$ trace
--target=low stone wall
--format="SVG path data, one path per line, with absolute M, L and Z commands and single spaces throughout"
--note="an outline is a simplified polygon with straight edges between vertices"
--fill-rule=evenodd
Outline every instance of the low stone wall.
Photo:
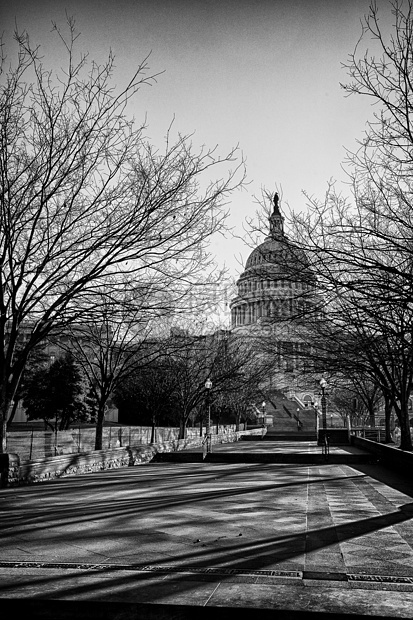
M 19 455 L 12 453 L 1 455 L 0 462 L 2 486 L 15 486 L 32 484 L 68 476 L 79 475 L 106 470 L 128 467 L 150 462 L 158 452 L 170 452 L 201 446 L 204 438 L 199 437 L 190 437 L 184 440 L 173 440 L 155 444 L 121 447 L 83 453 L 68 454 L 33 460 L 21 460 Z M 253 435 L 262 436 L 263 429 L 254 429 L 245 431 L 228 431 L 224 433 L 212 436 L 212 443 L 232 443 L 240 440 L 243 435 Z
M 413 452 L 404 451 L 393 445 L 379 443 L 371 440 L 351 435 L 350 439 L 352 445 L 376 455 L 378 462 L 386 467 L 400 471 L 409 476 L 413 479 Z
M 350 443 L 350 439 L 348 430 L 344 428 L 329 428 L 325 429 L 321 428 L 318 431 L 318 445 L 320 446 L 324 444 L 324 437 L 327 435 L 330 446 L 334 446 L 345 445 Z

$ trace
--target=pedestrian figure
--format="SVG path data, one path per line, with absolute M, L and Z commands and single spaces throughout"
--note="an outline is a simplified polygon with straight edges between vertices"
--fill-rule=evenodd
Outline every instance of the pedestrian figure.
M 397 422 L 393 432 L 393 440 L 396 446 L 398 446 L 400 445 L 401 437 L 401 431 L 399 426 Z

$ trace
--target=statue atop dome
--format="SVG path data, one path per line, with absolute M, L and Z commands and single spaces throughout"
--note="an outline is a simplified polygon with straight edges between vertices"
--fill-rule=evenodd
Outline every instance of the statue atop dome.
M 279 195 L 276 191 L 273 198 L 273 204 L 274 208 L 273 212 L 270 216 L 269 219 L 270 237 L 274 239 L 280 238 L 284 235 L 283 224 L 283 218 L 279 206 L 280 200 Z

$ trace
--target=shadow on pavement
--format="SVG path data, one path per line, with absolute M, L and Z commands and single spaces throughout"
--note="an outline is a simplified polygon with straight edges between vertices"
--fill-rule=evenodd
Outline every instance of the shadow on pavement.
M 236 569 L 264 570 L 278 561 L 294 557 L 295 555 L 319 549 L 400 523 L 413 517 L 413 502 L 403 506 L 398 510 L 388 514 L 346 523 L 340 526 L 321 528 L 292 535 L 270 538 L 260 543 L 254 542 L 239 542 L 235 544 L 222 546 L 211 553 L 211 549 L 201 550 L 197 548 L 196 552 L 179 556 L 179 563 L 173 562 L 177 571 L 181 569 L 211 566 L 211 560 L 214 566 Z M 124 599 L 130 596 L 157 600 L 176 591 L 177 584 L 181 591 L 199 588 L 200 582 L 225 581 L 225 575 L 188 575 L 176 574 L 171 579 L 154 583 L 156 576 L 152 573 L 140 573 L 114 576 L 114 567 L 91 571 L 88 583 L 79 584 L 79 574 L 54 576 L 50 579 L 43 577 L 25 581 L 23 586 L 37 592 L 45 591 L 48 583 L 54 584 L 46 597 L 37 595 L 27 600 L 13 602 L 9 604 L 29 608 L 34 599 L 48 600 L 72 597 L 111 601 Z M 134 603 L 135 615 L 109 615 L 115 613 L 115 607 L 111 610 L 101 606 L 101 615 L 87 616 L 91 620 L 95 618 L 111 618 L 119 620 L 129 618 L 149 618 L 150 616 L 139 615 L 139 605 Z M 1 595 L 0 600 L 1 606 L 11 591 L 15 588 L 14 584 L 4 584 L 0 589 Z M 177 606 L 173 605 L 164 610 L 167 615 L 156 618 L 190 618 L 190 615 L 170 615 L 177 610 Z M 66 616 L 65 604 L 61 603 L 61 615 L 55 615 L 56 620 L 70 617 L 79 619 L 85 616 Z M 105 579 L 98 580 L 98 576 L 113 575 L 107 583 L 107 592 L 105 592 Z M 292 616 L 290 611 L 290 617 L 314 617 L 311 613 L 295 612 L 298 616 Z M 134 569 L 144 568 L 145 564 L 132 564 Z M 340 614 L 330 614 L 331 618 L 347 617 Z M 31 617 L 49 618 L 48 615 L 34 616 L 30 610 Z M 198 618 L 198 606 L 195 612 Z M 171 560 L 167 556 L 166 563 Z M 85 577 L 86 570 L 81 577 Z M 214 620 L 216 616 L 214 606 Z M 329 613 L 322 616 L 329 617 Z
M 35 620 L 176 620 L 209 620 L 228 620 L 234 617 L 247 615 L 250 620 L 302 620 L 320 618 L 324 620 L 365 620 L 366 616 L 362 614 L 355 614 L 303 611 L 257 608 L 214 607 L 205 606 L 141 603 L 115 603 L 89 602 L 20 600 L 1 600 L 3 612 L 20 617 L 26 617 Z M 380 616 L 372 614 L 368 617 L 372 619 L 386 618 L 388 616 Z

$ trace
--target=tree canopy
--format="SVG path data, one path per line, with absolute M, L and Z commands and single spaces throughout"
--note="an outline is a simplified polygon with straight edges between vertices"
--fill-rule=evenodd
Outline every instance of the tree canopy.
M 0 68 L 0 293 L 0 336 L 6 344 L 0 355 L 0 441 L 2 451 L 6 449 L 6 421 L 30 351 L 54 329 L 90 318 L 95 310 L 96 293 L 103 288 L 123 292 L 126 280 L 153 282 L 163 294 L 164 303 L 174 306 L 178 291 L 185 296 L 191 287 L 219 279 L 207 248 L 210 237 L 225 226 L 227 196 L 243 181 L 243 165 L 235 148 L 221 157 L 216 148 L 195 150 L 189 137 L 168 131 L 163 148 L 153 147 L 145 137 L 145 124 L 136 122 L 129 113 L 131 102 L 136 100 L 140 89 L 154 83 L 156 77 L 150 74 L 147 59 L 143 60 L 124 87 L 114 85 L 114 58 L 111 53 L 102 64 L 76 52 L 77 33 L 73 19 L 69 18 L 66 30 L 54 26 L 53 35 L 59 37 L 67 62 L 56 74 L 48 68 L 40 47 L 32 44 L 28 34 L 16 32 L 17 56 L 11 62 L 3 56 Z M 211 180 L 216 168 L 222 169 L 217 180 Z

